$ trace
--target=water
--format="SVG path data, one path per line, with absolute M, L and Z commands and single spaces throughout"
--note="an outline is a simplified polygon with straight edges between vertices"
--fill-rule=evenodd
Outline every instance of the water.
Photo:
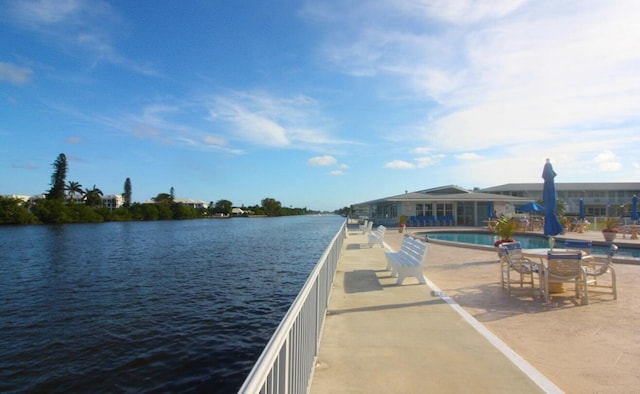
M 428 236 L 428 238 L 433 239 L 471 244 L 492 246 L 499 237 L 494 234 L 490 233 L 458 232 L 431 232 L 422 234 Z M 534 248 L 549 248 L 549 243 L 546 237 L 530 235 L 523 235 L 517 234 L 512 238 L 521 243 L 523 248 L 527 249 Z M 617 257 L 623 257 L 640 258 L 640 248 L 624 247 L 619 245 Z M 593 245 L 592 250 L 592 254 L 597 255 L 608 255 L 609 251 L 609 246 Z M 560 240 L 556 239 L 555 246 L 559 248 L 564 247 L 564 243 Z
M 236 218 L 232 219 L 91 224 L 50 226 L 0 227 L 0 392 L 235 392 L 239 388 L 316 263 L 343 222 L 340 216 L 306 216 L 279 218 Z

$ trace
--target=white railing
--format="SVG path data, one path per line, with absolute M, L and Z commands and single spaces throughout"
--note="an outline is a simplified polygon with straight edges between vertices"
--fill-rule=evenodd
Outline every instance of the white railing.
M 302 289 L 268 343 L 238 393 L 306 393 L 313 370 L 318 349 L 320 336 L 343 242 L 347 235 L 346 220 L 317 263 Z

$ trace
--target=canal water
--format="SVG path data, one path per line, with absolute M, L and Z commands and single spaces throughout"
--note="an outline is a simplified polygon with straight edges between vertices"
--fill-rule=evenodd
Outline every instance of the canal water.
M 246 218 L 40 226 L 0 227 L 0 392 L 150 392 L 236 392 L 320 257 L 345 220 L 338 216 L 297 216 L 277 218 Z

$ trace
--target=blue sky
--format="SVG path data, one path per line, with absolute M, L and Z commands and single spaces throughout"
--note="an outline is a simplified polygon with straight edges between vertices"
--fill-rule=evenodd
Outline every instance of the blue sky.
M 94 184 L 107 194 L 122 194 L 125 178 L 131 177 L 134 201 L 144 201 L 173 187 L 177 196 L 213 201 L 228 199 L 238 206 L 259 204 L 267 196 L 289 206 L 329 210 L 385 196 L 450 184 L 471 188 L 518 182 L 540 182 L 545 158 L 551 158 L 559 182 L 639 181 L 640 169 L 640 1 L 418 1 L 164 1 L 0 0 L 0 194 L 40 194 L 49 188 L 52 164 L 60 152 L 68 155 L 68 178 L 90 189 Z

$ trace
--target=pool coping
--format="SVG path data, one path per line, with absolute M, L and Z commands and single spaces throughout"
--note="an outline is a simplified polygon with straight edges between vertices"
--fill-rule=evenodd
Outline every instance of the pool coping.
M 485 229 L 473 228 L 436 228 L 432 229 L 426 228 L 412 228 L 412 234 L 419 235 L 426 233 L 425 240 L 427 242 L 446 246 L 459 247 L 488 251 L 495 250 L 495 246 L 474 244 L 459 242 L 434 239 L 428 238 L 428 233 L 466 232 L 473 233 L 482 233 L 491 234 L 493 233 Z M 554 237 L 561 242 L 570 239 L 590 239 L 594 245 L 601 246 L 609 246 L 610 242 L 594 240 L 590 237 L 586 237 L 579 233 L 573 233 L 569 235 L 560 234 Z M 623 264 L 633 264 L 640 265 L 640 258 L 628 257 L 614 257 L 612 262 Z M 636 249 L 640 250 L 640 244 L 628 242 L 624 240 L 617 240 L 614 244 L 628 248 Z M 523 235 L 541 238 L 547 238 L 542 234 L 527 232 L 518 232 L 513 235 Z M 598 261 L 607 259 L 605 255 L 593 255 Z

